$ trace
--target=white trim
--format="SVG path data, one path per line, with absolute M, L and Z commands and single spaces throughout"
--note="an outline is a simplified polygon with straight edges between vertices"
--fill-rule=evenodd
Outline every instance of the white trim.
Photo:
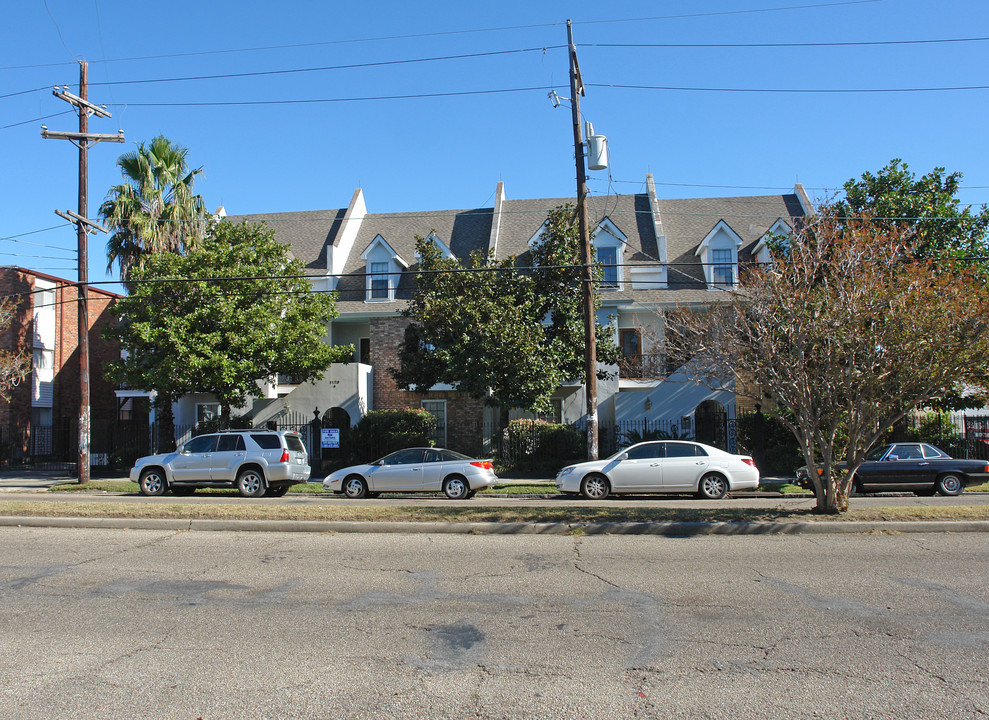
M 367 211 L 362 189 L 357 187 L 345 214 L 337 237 L 332 244 L 327 246 L 327 272 L 330 277 L 329 282 L 334 290 L 338 286 L 339 278 L 343 273 L 344 268 L 349 257 Z
M 616 285 L 605 285 L 603 281 L 600 287 L 602 291 L 622 291 L 625 285 L 624 276 L 624 253 L 628 245 L 626 235 L 606 216 L 597 226 L 591 234 L 595 261 L 599 261 L 599 251 L 605 249 L 615 249 L 615 263 Z
M 441 240 L 435 231 L 431 231 L 428 236 L 426 236 L 425 241 L 432 242 L 439 250 L 442 258 L 447 259 L 457 259 L 446 243 Z M 416 254 L 416 259 L 421 262 L 421 257 L 417 251 Z
M 365 261 L 365 302 L 370 303 L 390 302 L 395 300 L 397 288 L 401 278 L 401 271 L 410 267 L 387 242 L 382 236 L 378 233 L 359 258 Z M 379 279 L 383 274 L 387 283 L 387 292 L 385 297 L 372 298 L 372 279 Z M 388 265 L 384 273 L 371 274 L 371 268 L 372 264 L 383 264 Z
M 768 242 L 771 237 L 785 236 L 792 239 L 793 233 L 792 227 L 780 217 L 773 224 L 760 238 L 752 250 L 752 255 L 757 262 L 769 262 L 768 247 Z
M 738 251 L 742 244 L 742 238 L 722 218 L 705 237 L 696 250 L 695 255 L 700 258 L 706 282 L 709 290 L 721 290 L 728 286 L 721 284 L 715 284 L 713 276 L 714 268 L 710 257 L 712 249 L 729 250 L 731 254 L 732 278 L 732 287 L 738 282 L 737 266 L 738 262 Z M 728 239 L 728 247 L 711 248 L 711 243 L 720 236 Z

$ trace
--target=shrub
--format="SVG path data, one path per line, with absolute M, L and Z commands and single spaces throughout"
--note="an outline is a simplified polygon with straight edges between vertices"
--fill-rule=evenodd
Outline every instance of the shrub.
M 365 462 L 373 460 L 400 449 L 415 446 L 430 446 L 434 444 L 432 438 L 437 426 L 437 418 L 426 410 L 407 408 L 399 410 L 381 410 L 368 412 L 352 430 L 348 442 L 348 450 L 353 462 Z
M 565 465 L 583 458 L 586 453 L 586 441 L 582 433 L 568 425 L 551 423 L 538 420 L 518 419 L 509 422 L 508 428 L 503 431 L 500 440 L 496 445 L 498 449 L 497 458 L 500 469 L 526 473 L 536 473 L 555 472 Z

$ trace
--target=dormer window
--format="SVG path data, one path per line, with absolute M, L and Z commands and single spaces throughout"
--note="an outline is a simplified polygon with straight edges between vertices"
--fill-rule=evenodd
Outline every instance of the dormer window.
M 387 300 L 389 296 L 388 262 L 373 262 L 369 263 L 370 283 L 370 299 L 375 300 Z
M 594 257 L 601 267 L 602 274 L 600 286 L 601 290 L 623 290 L 623 273 L 622 264 L 624 251 L 627 246 L 627 238 L 609 218 L 605 218 L 594 230 L 593 235 Z
M 739 249 L 742 243 L 742 239 L 724 220 L 720 220 L 702 241 L 695 254 L 700 259 L 708 289 L 714 290 L 734 287 L 738 281 L 737 269 Z
M 716 249 L 711 251 L 712 274 L 712 278 L 714 286 L 729 287 L 734 286 L 734 264 L 731 249 Z
M 752 255 L 755 261 L 762 264 L 767 264 L 771 262 L 773 249 L 785 249 L 791 241 L 793 234 L 792 228 L 781 217 L 767 230 L 752 249 Z
M 602 247 L 596 249 L 597 261 L 602 265 L 602 277 L 600 285 L 602 289 L 615 289 L 619 287 L 618 249 L 615 247 Z
M 386 302 L 395 300 L 396 292 L 402 271 L 409 266 L 379 234 L 371 243 L 361 256 L 366 263 L 366 302 Z

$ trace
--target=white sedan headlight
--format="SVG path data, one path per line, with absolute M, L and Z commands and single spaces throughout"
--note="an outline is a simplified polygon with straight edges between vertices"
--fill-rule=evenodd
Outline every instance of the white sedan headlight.
M 575 468 L 574 466 L 569 466 L 564 468 L 558 473 L 557 478 L 561 478 L 566 476 L 573 472 Z

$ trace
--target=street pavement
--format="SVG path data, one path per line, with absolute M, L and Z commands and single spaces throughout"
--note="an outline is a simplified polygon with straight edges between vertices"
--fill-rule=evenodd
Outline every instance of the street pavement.
M 385 718 L 530 720 L 572 718 L 766 719 L 965 720 L 989 715 L 985 660 L 989 652 L 989 548 L 982 536 L 967 534 L 700 537 L 395 535 L 94 530 L 0 527 L 0 572 L 0 717 L 21 720 L 62 718 L 239 720 L 243 718 Z

